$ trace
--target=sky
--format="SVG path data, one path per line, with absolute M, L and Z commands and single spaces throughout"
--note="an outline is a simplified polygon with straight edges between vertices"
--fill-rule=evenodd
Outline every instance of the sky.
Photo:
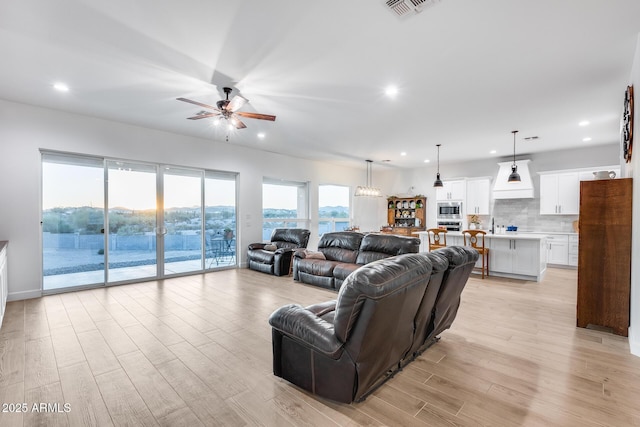
M 43 210 L 58 207 L 90 206 L 100 208 L 104 207 L 104 169 L 96 167 L 43 162 Z M 124 207 L 134 210 L 156 209 L 156 173 L 128 170 L 109 169 L 109 207 Z M 165 207 L 191 207 L 200 205 L 200 179 L 188 176 L 166 174 L 165 179 Z M 235 205 L 235 182 L 230 180 L 206 179 L 205 199 L 208 206 L 224 205 L 231 206 Z
M 54 207 L 71 207 L 90 206 L 98 208 L 104 207 L 104 171 L 102 167 L 43 162 L 43 209 L 50 209 Z M 156 172 L 150 172 L 125 169 L 109 168 L 109 206 L 127 208 L 133 210 L 156 209 Z M 176 207 L 191 207 L 200 205 L 200 177 L 181 174 L 173 174 L 167 170 L 164 182 L 165 208 Z M 297 187 L 271 184 L 263 184 L 263 208 L 297 209 Z M 207 179 L 205 187 L 205 199 L 208 206 L 224 205 L 229 206 L 235 205 L 235 180 Z M 321 185 L 319 189 L 319 206 L 349 206 L 349 186 Z

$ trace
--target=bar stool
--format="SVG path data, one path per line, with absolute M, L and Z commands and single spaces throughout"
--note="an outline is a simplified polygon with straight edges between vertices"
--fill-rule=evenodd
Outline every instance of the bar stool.
M 485 248 L 485 238 L 486 232 L 482 230 L 463 230 L 464 244 L 465 246 L 469 246 L 477 250 L 482 258 L 482 279 L 486 278 L 485 277 L 485 269 L 486 271 L 486 275 L 489 276 L 489 248 Z
M 434 249 L 442 248 L 447 246 L 446 240 L 446 236 L 447 230 L 438 228 L 427 229 L 429 240 L 429 251 L 436 250 Z

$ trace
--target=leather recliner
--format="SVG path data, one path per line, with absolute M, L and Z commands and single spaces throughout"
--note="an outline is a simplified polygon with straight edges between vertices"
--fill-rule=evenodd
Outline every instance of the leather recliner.
M 451 247 L 431 253 L 407 254 L 375 261 L 359 268 L 346 279 L 336 300 L 305 307 L 291 304 L 274 311 L 269 320 L 272 327 L 273 373 L 302 388 L 322 397 L 345 403 L 361 400 L 435 341 L 436 335 L 451 325 L 460 302 L 460 294 L 478 257 L 477 251 L 459 247 Z
M 270 243 L 253 243 L 248 246 L 247 258 L 249 268 L 254 270 L 279 276 L 281 276 L 289 274 L 293 254 L 296 249 L 301 248 L 306 248 L 309 241 L 310 231 L 306 229 L 290 228 L 275 228 L 272 233 Z
M 407 237 L 395 235 L 370 233 L 365 235 L 355 232 L 332 232 L 323 234 L 318 244 L 318 251 L 323 253 L 326 259 L 306 258 L 304 251 L 295 251 L 294 258 L 293 275 L 294 280 L 313 285 L 333 289 L 339 289 L 349 274 L 366 264 L 377 260 L 407 253 L 415 253 L 419 252 L 420 239 L 413 237 Z

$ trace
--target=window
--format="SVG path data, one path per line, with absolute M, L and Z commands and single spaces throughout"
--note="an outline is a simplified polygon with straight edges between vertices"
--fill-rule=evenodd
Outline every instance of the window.
M 269 241 L 274 228 L 309 228 L 307 187 L 307 183 L 282 181 L 264 178 L 263 183 L 263 241 Z
M 350 227 L 350 190 L 348 186 L 328 185 L 319 185 L 319 202 L 318 204 L 319 210 L 318 214 L 319 222 L 318 230 L 319 236 L 327 232 L 342 231 Z

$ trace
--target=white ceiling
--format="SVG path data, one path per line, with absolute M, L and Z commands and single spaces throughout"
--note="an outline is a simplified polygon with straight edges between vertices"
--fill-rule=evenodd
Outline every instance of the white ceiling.
M 251 101 L 241 110 L 277 115 L 275 122 L 246 119 L 247 129 L 232 132 L 228 142 L 296 156 L 364 166 L 364 159 L 387 160 L 397 167 L 422 167 L 426 158 L 435 161 L 437 143 L 442 143 L 441 162 L 508 156 L 513 152 L 511 131 L 518 128 L 518 154 L 617 142 L 624 90 L 629 79 L 640 23 L 640 1 L 636 0 L 447 0 L 407 18 L 399 18 L 386 8 L 383 0 L 234 0 L 110 0 L 9 0 L 0 2 L 0 98 L 214 140 L 225 140 L 225 133 L 206 120 L 185 120 L 202 109 L 174 99 L 184 97 L 214 105 L 222 96 L 222 86 L 231 85 Z M 383 93 L 388 84 L 398 85 L 399 92 L 393 100 Z M 55 92 L 52 87 L 58 80 L 71 86 L 68 93 Z M 522 141 L 528 136 L 540 136 L 537 141 Z M 591 121 L 588 127 L 577 126 L 584 119 Z M 257 138 L 258 131 L 267 134 L 263 141 Z

